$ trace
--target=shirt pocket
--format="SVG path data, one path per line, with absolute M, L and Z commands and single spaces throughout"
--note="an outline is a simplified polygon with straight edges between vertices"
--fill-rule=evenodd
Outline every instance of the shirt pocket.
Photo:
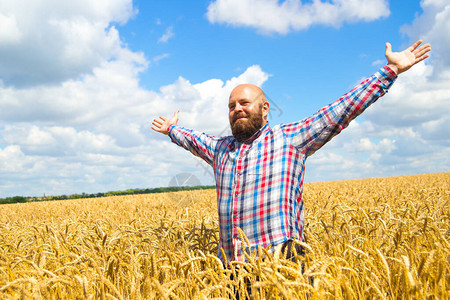
M 262 172 L 256 172 L 252 170 L 245 172 L 241 175 L 241 182 L 242 188 L 246 194 L 250 193 L 254 193 L 255 190 L 261 185 L 263 176 Z

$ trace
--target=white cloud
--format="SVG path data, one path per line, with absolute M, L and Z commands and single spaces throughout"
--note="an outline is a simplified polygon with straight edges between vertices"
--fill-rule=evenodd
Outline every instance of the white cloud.
M 380 67 L 384 65 L 385 64 L 385 60 L 384 59 L 381 59 L 373 61 L 371 65 L 374 66 Z
M 0 28 L 3 28 L 0 32 L 0 44 L 6 45 L 10 44 L 14 44 L 19 43 L 22 37 L 22 33 L 19 28 L 18 28 L 16 19 L 14 15 L 10 15 L 6 16 L 7 15 L 0 14 Z
M 156 56 L 152 59 L 153 61 L 153 62 L 157 63 L 162 60 L 170 57 L 170 54 L 168 53 L 163 53 L 163 54 Z
M 411 25 L 406 25 L 402 28 L 402 32 L 410 36 L 411 40 L 423 39 L 423 40 L 432 44 L 432 58 L 436 63 L 434 66 L 439 74 L 449 76 L 448 69 L 450 66 L 450 58 L 448 54 L 450 47 L 450 35 L 448 34 L 450 31 L 450 2 L 443 0 L 425 0 L 420 2 L 424 13 L 417 17 Z
M 281 2 L 277 0 L 216 0 L 209 4 L 206 16 L 211 23 L 224 23 L 236 26 L 241 26 L 252 27 L 263 33 L 274 33 L 285 34 L 291 31 L 303 30 L 317 24 L 339 27 L 344 23 L 353 23 L 361 21 L 372 21 L 383 17 L 387 17 L 390 13 L 387 0 L 383 0 L 365 1 L 361 0 L 338 0 L 326 1 L 316 0 L 309 3 L 303 3 L 299 0 L 287 0 Z
M 142 68 L 140 55 L 130 59 L 134 53 L 129 53 L 120 60 L 101 63 L 92 73 L 77 80 L 69 80 L 57 86 L 48 86 L 20 88 L 0 87 L 0 146 L 0 183 L 1 197 L 20 194 L 28 195 L 61 194 L 108 191 L 140 187 L 166 186 L 171 176 L 183 171 L 202 172 L 202 166 L 190 154 L 174 145 L 164 136 L 150 130 L 151 119 L 160 115 L 172 115 L 176 109 L 180 109 L 180 124 L 218 134 L 229 126 L 226 111 L 228 93 L 237 83 L 250 82 L 261 85 L 268 79 L 268 75 L 258 66 L 251 66 L 240 75 L 225 82 L 216 78 L 194 84 L 181 77 L 172 84 L 161 87 L 159 91 L 148 91 L 139 86 L 139 72 Z M 201 179 L 203 184 L 211 184 L 211 177 L 206 172 Z M 205 116 L 218 116 L 213 118 L 205 118 Z
M 173 27 L 168 27 L 165 32 L 158 40 L 159 43 L 167 43 L 169 39 L 173 37 L 175 35 L 173 31 Z
M 348 128 L 316 154 L 309 159 L 307 178 L 311 181 L 321 181 L 325 178 L 360 178 L 378 176 L 399 175 L 443 171 L 450 172 L 450 116 L 449 112 L 450 102 L 450 61 L 447 56 L 450 51 L 450 39 L 448 33 L 450 29 L 450 5 L 448 1 L 428 0 L 421 2 L 423 13 L 417 17 L 411 25 L 404 26 L 402 31 L 409 35 L 411 43 L 420 38 L 432 46 L 431 57 L 424 63 L 420 63 L 405 73 L 401 74 L 387 95 L 380 99 L 365 111 L 363 116 L 352 122 Z M 349 169 L 343 172 L 343 165 L 347 165 Z
M 257 64 L 249 67 L 240 75 L 224 82 L 218 79 L 211 79 L 201 83 L 192 84 L 187 80 L 181 77 L 174 83 L 160 88 L 161 96 L 165 103 L 170 104 L 170 108 L 166 113 L 171 115 L 176 109 L 180 109 L 180 118 L 185 126 L 217 135 L 228 131 L 228 115 L 226 114 L 229 94 L 234 87 L 242 83 L 251 83 L 260 86 L 268 79 L 270 75 L 266 73 Z M 213 120 L 203 116 L 214 116 Z
M 379 132 L 398 130 L 402 131 L 405 138 L 405 148 L 413 148 L 406 140 L 413 140 L 420 141 L 421 147 L 431 150 L 431 147 L 448 147 L 450 139 L 450 116 L 449 112 L 450 102 L 450 61 L 448 57 L 450 50 L 450 38 L 448 34 L 450 27 L 450 2 L 437 0 L 428 0 L 420 2 L 424 12 L 416 18 L 411 25 L 403 26 L 402 31 L 410 36 L 411 41 L 421 38 L 432 46 L 431 57 L 425 64 L 421 63 L 400 76 L 382 104 L 375 106 L 366 114 L 367 120 L 377 126 Z M 442 165 L 449 164 L 448 158 Z
M 52 83 L 57 84 L 68 79 L 76 79 L 81 75 L 86 74 L 106 60 L 116 59 L 118 55 L 123 55 L 123 50 L 118 32 L 110 23 L 114 22 L 125 23 L 134 13 L 131 0 L 102 0 L 94 1 L 82 0 L 78 1 L 25 0 L 21 1 L 0 1 L 0 14 L 0 56 L 2 60 L 0 67 L 0 77 L 4 84 L 15 86 L 29 86 L 46 83 Z
M 448 113 L 450 105 L 450 80 L 444 81 L 431 81 L 434 73 L 423 72 L 432 67 L 423 65 L 412 69 L 407 73 L 402 74 L 389 93 L 379 100 L 365 111 L 362 118 L 353 121 L 348 128 L 316 154 L 309 159 L 307 166 L 308 170 L 306 178 L 310 181 L 321 181 L 332 178 L 337 179 L 393 176 L 398 175 L 443 171 L 450 171 L 450 118 Z M 348 166 L 348 170 L 344 168 L 344 164 Z M 334 153 L 334 158 L 329 152 Z
M 51 6 L 48 1 L 28 2 L 30 10 L 19 10 L 16 1 L 0 2 L 0 24 L 7 24 L 12 30 L 6 34 L 0 30 L 0 55 L 6 59 L 11 58 L 10 65 L 0 66 L 0 77 L 5 83 L 0 88 L 0 197 L 18 195 L 64 194 L 162 186 L 166 186 L 173 175 L 182 172 L 192 172 L 205 184 L 212 184 L 212 176 L 188 152 L 174 145 L 164 136 L 150 130 L 151 119 L 160 115 L 171 116 L 176 109 L 180 109 L 180 124 L 221 136 L 228 130 L 227 101 L 231 89 L 240 83 L 248 82 L 263 86 L 270 76 L 257 65 L 250 66 L 237 76 L 228 80 L 212 79 L 194 83 L 183 77 L 154 91 L 144 89 L 139 84 L 139 75 L 149 64 L 142 53 L 133 52 L 120 43 L 119 31 L 110 26 L 111 22 L 126 22 L 133 13 L 131 1 L 70 2 Z M 420 170 L 424 172 L 438 170 L 450 165 L 449 107 L 450 87 L 449 65 L 444 56 L 450 51 L 450 46 L 446 41 L 449 20 L 441 17 L 448 10 L 443 1 L 437 9 L 437 2 L 423 1 L 424 12 L 409 28 L 413 41 L 418 35 L 433 45 L 433 57 L 425 64 L 420 64 L 401 76 L 389 93 L 366 111 L 362 119 L 355 120 L 344 132 L 308 160 L 307 175 L 310 180 L 322 180 L 329 178 L 349 178 L 406 174 Z M 33 33 L 47 32 L 49 36 L 35 37 Z M 72 61 L 65 61 L 63 57 L 70 57 Z M 28 77 L 27 70 L 33 70 Z

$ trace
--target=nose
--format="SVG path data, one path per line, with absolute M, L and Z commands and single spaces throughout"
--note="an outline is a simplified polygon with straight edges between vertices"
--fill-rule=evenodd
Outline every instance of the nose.
M 239 112 L 243 111 L 243 110 L 242 106 L 238 103 L 237 102 L 234 108 L 235 113 L 236 111 Z

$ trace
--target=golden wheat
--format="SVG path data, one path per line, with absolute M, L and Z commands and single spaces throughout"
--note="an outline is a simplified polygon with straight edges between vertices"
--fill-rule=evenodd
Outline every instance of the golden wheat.
M 254 299 L 447 299 L 450 295 L 450 210 L 449 206 L 450 173 L 306 184 L 304 190 L 306 243 L 300 243 L 306 251 L 306 256 L 297 255 L 296 263 L 281 258 L 279 251 L 272 254 L 265 249 L 245 254 L 247 262 L 231 262 L 228 270 L 216 256 L 218 244 L 218 227 L 215 192 L 211 190 L 46 202 L 37 202 L 0 206 L 0 299 L 154 299 L 193 299 L 249 297 L 249 292 Z M 243 244 L 247 243 L 246 237 L 240 232 Z

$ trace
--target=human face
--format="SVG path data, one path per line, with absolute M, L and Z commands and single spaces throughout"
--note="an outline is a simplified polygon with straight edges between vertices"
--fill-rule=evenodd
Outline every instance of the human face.
M 267 123 L 265 117 L 267 116 L 268 108 L 268 104 L 265 100 L 264 94 L 260 88 L 252 85 L 240 85 L 233 90 L 230 96 L 229 105 L 229 121 L 233 136 L 239 141 L 242 142 L 249 139 L 262 127 Z

